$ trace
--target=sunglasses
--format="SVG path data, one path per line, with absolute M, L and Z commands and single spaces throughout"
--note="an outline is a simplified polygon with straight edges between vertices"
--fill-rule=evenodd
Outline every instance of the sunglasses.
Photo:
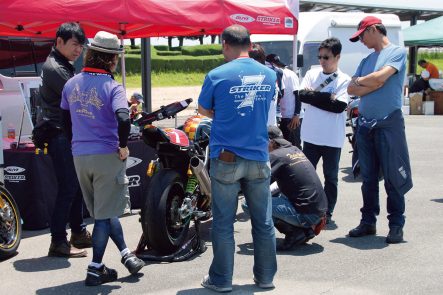
M 328 55 L 323 56 L 319 55 L 320 56 L 317 56 L 319 60 L 324 59 L 325 60 L 327 60 L 332 57 L 330 56 L 326 56 Z

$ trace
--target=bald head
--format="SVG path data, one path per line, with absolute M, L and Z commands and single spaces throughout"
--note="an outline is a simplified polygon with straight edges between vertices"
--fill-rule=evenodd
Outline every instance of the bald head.
M 235 24 L 228 27 L 224 30 L 222 34 L 222 38 L 223 42 L 233 47 L 248 48 L 249 48 L 251 44 L 249 31 L 244 27 L 240 25 L 236 24 Z

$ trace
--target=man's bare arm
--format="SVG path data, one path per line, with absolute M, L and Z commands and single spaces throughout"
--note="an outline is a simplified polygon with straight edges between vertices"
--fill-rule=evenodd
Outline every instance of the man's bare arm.
M 390 66 L 386 66 L 378 71 L 372 73 L 363 77 L 353 77 L 351 82 L 348 87 L 348 94 L 352 95 L 361 96 L 368 94 L 374 91 L 383 86 L 387 79 L 397 72 L 397 70 Z
M 363 96 L 368 94 L 374 91 L 382 86 L 383 85 L 379 85 L 378 87 L 370 87 L 359 85 L 356 84 L 354 79 L 358 77 L 353 77 L 347 88 L 347 91 L 349 95 L 354 96 Z
M 375 87 L 379 85 L 383 85 L 387 80 L 389 78 L 397 72 L 397 69 L 394 68 L 390 66 L 385 66 L 379 70 L 368 75 L 363 77 L 358 77 L 356 81 L 359 84 L 363 86 L 371 87 Z
M 208 110 L 204 108 L 200 105 L 198 107 L 198 112 L 202 115 L 206 116 L 210 118 L 213 118 L 213 110 Z

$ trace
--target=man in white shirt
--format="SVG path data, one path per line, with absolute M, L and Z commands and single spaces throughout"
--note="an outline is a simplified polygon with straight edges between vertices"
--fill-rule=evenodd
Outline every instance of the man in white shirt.
M 266 58 L 267 62 L 280 69 L 283 71 L 282 82 L 283 88 L 284 90 L 283 95 L 279 102 L 280 110 L 282 118 L 279 126 L 283 133 L 284 138 L 300 149 L 301 149 L 300 131 L 301 123 L 300 113 L 301 109 L 301 104 L 299 99 L 294 92 L 298 90 L 300 85 L 298 76 L 284 64 L 276 54 L 269 54 Z
M 328 200 L 327 223 L 330 223 L 334 208 L 337 201 L 338 183 L 338 172 L 341 149 L 343 145 L 345 136 L 345 124 L 346 118 L 345 111 L 349 99 L 347 91 L 347 87 L 350 81 L 350 77 L 342 72 L 338 68 L 338 64 L 342 47 L 340 41 L 336 38 L 328 38 L 321 43 L 319 47 L 318 56 L 321 67 L 309 70 L 304 77 L 299 93 L 299 98 L 304 104 L 305 113 L 301 130 L 301 138 L 304 142 L 303 147 L 303 152 L 315 168 L 321 157 L 323 161 L 323 171 L 325 182 L 324 189 Z
M 256 43 L 254 43 L 248 53 L 249 57 L 253 59 L 262 64 L 267 66 L 276 72 L 277 77 L 276 86 L 276 92 L 274 97 L 271 102 L 268 114 L 268 119 L 267 126 L 277 126 L 277 101 L 281 99 L 284 90 L 282 87 L 282 81 L 283 71 L 279 68 L 274 67 L 274 66 L 266 61 L 266 56 L 264 50 L 262 46 Z

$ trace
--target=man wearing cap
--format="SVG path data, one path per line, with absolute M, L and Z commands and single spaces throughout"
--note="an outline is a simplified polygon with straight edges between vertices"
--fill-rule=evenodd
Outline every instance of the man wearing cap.
M 321 67 L 313 68 L 307 72 L 302 82 L 299 93 L 299 97 L 305 110 L 303 121 L 301 128 L 301 138 L 303 142 L 303 152 L 316 169 L 320 159 L 323 161 L 324 189 L 328 200 L 327 223 L 332 223 L 332 217 L 338 197 L 338 175 L 341 150 L 345 139 L 346 117 L 345 111 L 349 98 L 347 91 L 347 87 L 350 81 L 350 77 L 341 71 L 338 66 L 342 47 L 341 42 L 336 38 L 332 37 L 324 40 L 320 45 L 318 51 L 318 57 Z
M 286 236 L 283 242 L 277 244 L 277 250 L 282 251 L 292 250 L 296 245 L 304 243 L 318 234 L 325 224 L 326 219 L 325 214 L 327 210 L 327 199 L 319 178 L 313 166 L 301 151 L 284 138 L 281 130 L 277 127 L 269 125 L 268 130 L 269 141 L 268 148 L 270 153 L 271 171 L 272 215 L 275 227 Z M 246 202 L 241 205 L 247 213 L 248 209 Z
M 88 265 L 85 285 L 94 286 L 117 280 L 117 271 L 104 265 L 102 261 L 109 238 L 114 242 L 120 252 L 121 262 L 131 274 L 135 274 L 144 266 L 144 262 L 131 253 L 125 242 L 122 228 L 118 216 L 122 215 L 128 202 L 128 179 L 126 175 L 126 161 L 129 155 L 127 144 L 130 127 L 129 113 L 125 91 L 122 85 L 115 81 L 112 74 L 117 67 L 119 56 L 123 49 L 116 35 L 99 30 L 91 42 L 85 55 L 85 66 L 80 74 L 76 75 L 67 82 L 63 90 L 61 105 L 63 112 L 63 123 L 67 131 L 73 131 L 69 135 L 72 139 L 72 151 L 76 171 L 87 207 L 94 220 L 94 226 L 92 235 L 93 245 L 93 251 L 92 262 Z
M 302 120 L 300 117 L 301 109 L 301 103 L 297 96 L 299 87 L 300 85 L 298 76 L 283 63 L 278 55 L 274 54 L 269 54 L 266 58 L 267 61 L 283 71 L 282 81 L 284 91 L 282 97 L 279 101 L 280 110 L 282 118 L 280 124 L 280 129 L 282 130 L 284 138 L 300 149 L 301 147 L 300 132 L 300 128 Z
M 58 190 L 50 223 L 51 237 L 51 242 L 48 255 L 58 257 L 87 257 L 87 250 L 78 248 L 92 247 L 91 235 L 86 229 L 83 219 L 83 203 L 81 191 L 75 171 L 70 143 L 66 135 L 66 130 L 62 130 L 62 112 L 60 105 L 63 88 L 67 80 L 74 76 L 75 70 L 71 62 L 75 61 L 82 53 L 86 40 L 84 30 L 76 23 L 64 23 L 57 29 L 55 44 L 43 66 L 41 75 L 42 83 L 40 90 L 40 98 L 41 112 L 38 116 L 38 122 L 48 121 L 55 128 L 54 137 L 48 141 L 48 152 L 52 159 Z M 66 226 L 68 222 L 71 229 L 71 237 L 69 242 L 67 239 Z
M 386 243 L 399 243 L 403 241 L 403 234 L 405 203 L 404 195 L 412 188 L 411 170 L 405 133 L 404 119 L 401 111 L 403 84 L 405 79 L 406 63 L 406 50 L 391 43 L 387 37 L 386 29 L 379 18 L 372 16 L 367 16 L 359 23 L 357 31 L 349 40 L 353 42 L 361 41 L 365 46 L 375 51 L 361 61 L 348 87 L 348 94 L 360 96 L 357 142 L 361 172 L 363 182 L 361 187 L 363 199 L 362 216 L 360 224 L 349 232 L 349 237 L 358 237 L 376 234 L 376 219 L 380 212 L 378 172 L 381 166 L 383 172 L 385 189 L 388 196 L 387 201 L 388 220 L 390 229 L 386 239 Z

